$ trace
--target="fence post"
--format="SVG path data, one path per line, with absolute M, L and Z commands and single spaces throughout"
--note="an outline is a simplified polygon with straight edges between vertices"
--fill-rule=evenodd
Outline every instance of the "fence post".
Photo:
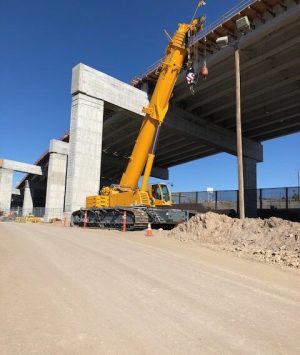
M 215 191 L 215 210 L 219 209 L 218 208 L 218 191 Z
M 179 196 L 178 201 L 180 205 L 181 203 L 181 193 L 179 193 Z
M 286 198 L 286 208 L 288 211 L 289 205 L 288 201 L 289 203 L 288 198 L 288 188 L 287 187 L 285 188 L 286 192 L 285 194 Z
M 261 211 L 263 207 L 262 198 L 262 189 L 260 189 L 260 198 L 259 196 L 260 200 L 260 209 Z
M 198 202 L 198 190 L 196 193 L 195 209 L 196 210 L 197 210 Z

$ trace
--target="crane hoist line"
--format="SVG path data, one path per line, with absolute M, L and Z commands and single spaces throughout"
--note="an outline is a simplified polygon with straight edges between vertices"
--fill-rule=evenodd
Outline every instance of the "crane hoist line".
M 177 31 L 169 41 L 164 57 L 160 65 L 160 72 L 151 98 L 148 106 L 141 109 L 145 116 L 125 171 L 122 176 L 119 184 L 102 187 L 99 195 L 86 197 L 86 207 L 72 213 L 71 224 L 74 225 L 103 228 L 120 228 L 123 224 L 123 216 L 126 215 L 126 229 L 145 229 L 150 222 L 154 225 L 171 227 L 189 218 L 191 214 L 190 212 L 172 208 L 172 198 L 170 190 L 166 184 L 148 184 L 154 160 L 161 125 L 162 125 L 169 107 L 169 101 L 179 75 L 184 65 L 191 66 L 191 58 L 189 54 L 189 38 L 196 35 L 203 27 L 205 16 L 196 17 L 197 10 L 204 5 L 205 1 L 200 1 L 190 23 L 179 23 Z M 138 181 L 143 174 L 142 185 L 138 187 Z

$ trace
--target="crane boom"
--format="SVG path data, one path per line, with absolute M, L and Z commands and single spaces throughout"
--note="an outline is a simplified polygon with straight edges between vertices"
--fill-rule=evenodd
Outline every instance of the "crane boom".
M 145 167 L 146 162 L 152 146 L 155 135 L 159 127 L 163 122 L 169 107 L 169 101 L 179 74 L 181 70 L 187 53 L 186 44 L 186 35 L 188 31 L 196 32 L 196 26 L 199 26 L 199 19 L 193 20 L 191 24 L 179 24 L 177 31 L 171 40 L 166 50 L 166 54 L 162 64 L 161 71 L 148 107 L 142 109 L 146 114 L 126 169 L 121 179 L 120 184 L 121 187 L 135 189 Z

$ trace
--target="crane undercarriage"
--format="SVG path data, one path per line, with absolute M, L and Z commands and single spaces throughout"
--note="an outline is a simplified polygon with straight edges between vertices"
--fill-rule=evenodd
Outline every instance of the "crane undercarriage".
M 149 208 L 142 206 L 138 206 L 134 207 L 94 208 L 83 208 L 72 213 L 71 218 L 71 226 L 84 226 L 91 228 L 114 229 L 122 230 L 125 217 L 125 210 L 126 212 L 126 230 L 139 230 L 146 229 L 149 223 L 155 228 L 171 229 L 178 224 L 186 221 L 195 214 L 194 212 L 168 208 Z

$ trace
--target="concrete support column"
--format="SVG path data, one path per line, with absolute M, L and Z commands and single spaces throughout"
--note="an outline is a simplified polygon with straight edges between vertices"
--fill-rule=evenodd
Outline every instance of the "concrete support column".
M 23 205 L 22 216 L 27 216 L 33 212 L 33 203 L 32 196 L 28 180 L 25 181 L 24 196 Z
M 12 194 L 13 173 L 13 170 L 2 168 L 0 168 L 0 210 L 5 212 L 9 212 L 10 210 Z
M 79 93 L 72 97 L 71 123 L 70 130 L 69 153 L 65 205 L 65 211 L 71 212 L 85 206 L 85 200 L 87 195 L 94 195 L 99 193 L 100 183 L 101 158 L 102 148 L 102 141 L 103 119 L 104 105 L 103 101 Z
M 45 216 L 44 218 L 45 222 L 49 222 L 50 219 L 55 218 L 63 219 L 64 205 L 65 192 L 66 176 L 67 164 L 68 156 L 63 154 L 54 153 L 50 153 L 49 158 L 48 172 L 47 185 L 46 197 L 45 212 Z
M 245 201 L 245 213 L 246 217 L 257 217 L 257 166 L 257 161 L 253 159 L 244 156 L 243 160 L 244 172 L 244 185 L 245 193 L 244 191 Z

